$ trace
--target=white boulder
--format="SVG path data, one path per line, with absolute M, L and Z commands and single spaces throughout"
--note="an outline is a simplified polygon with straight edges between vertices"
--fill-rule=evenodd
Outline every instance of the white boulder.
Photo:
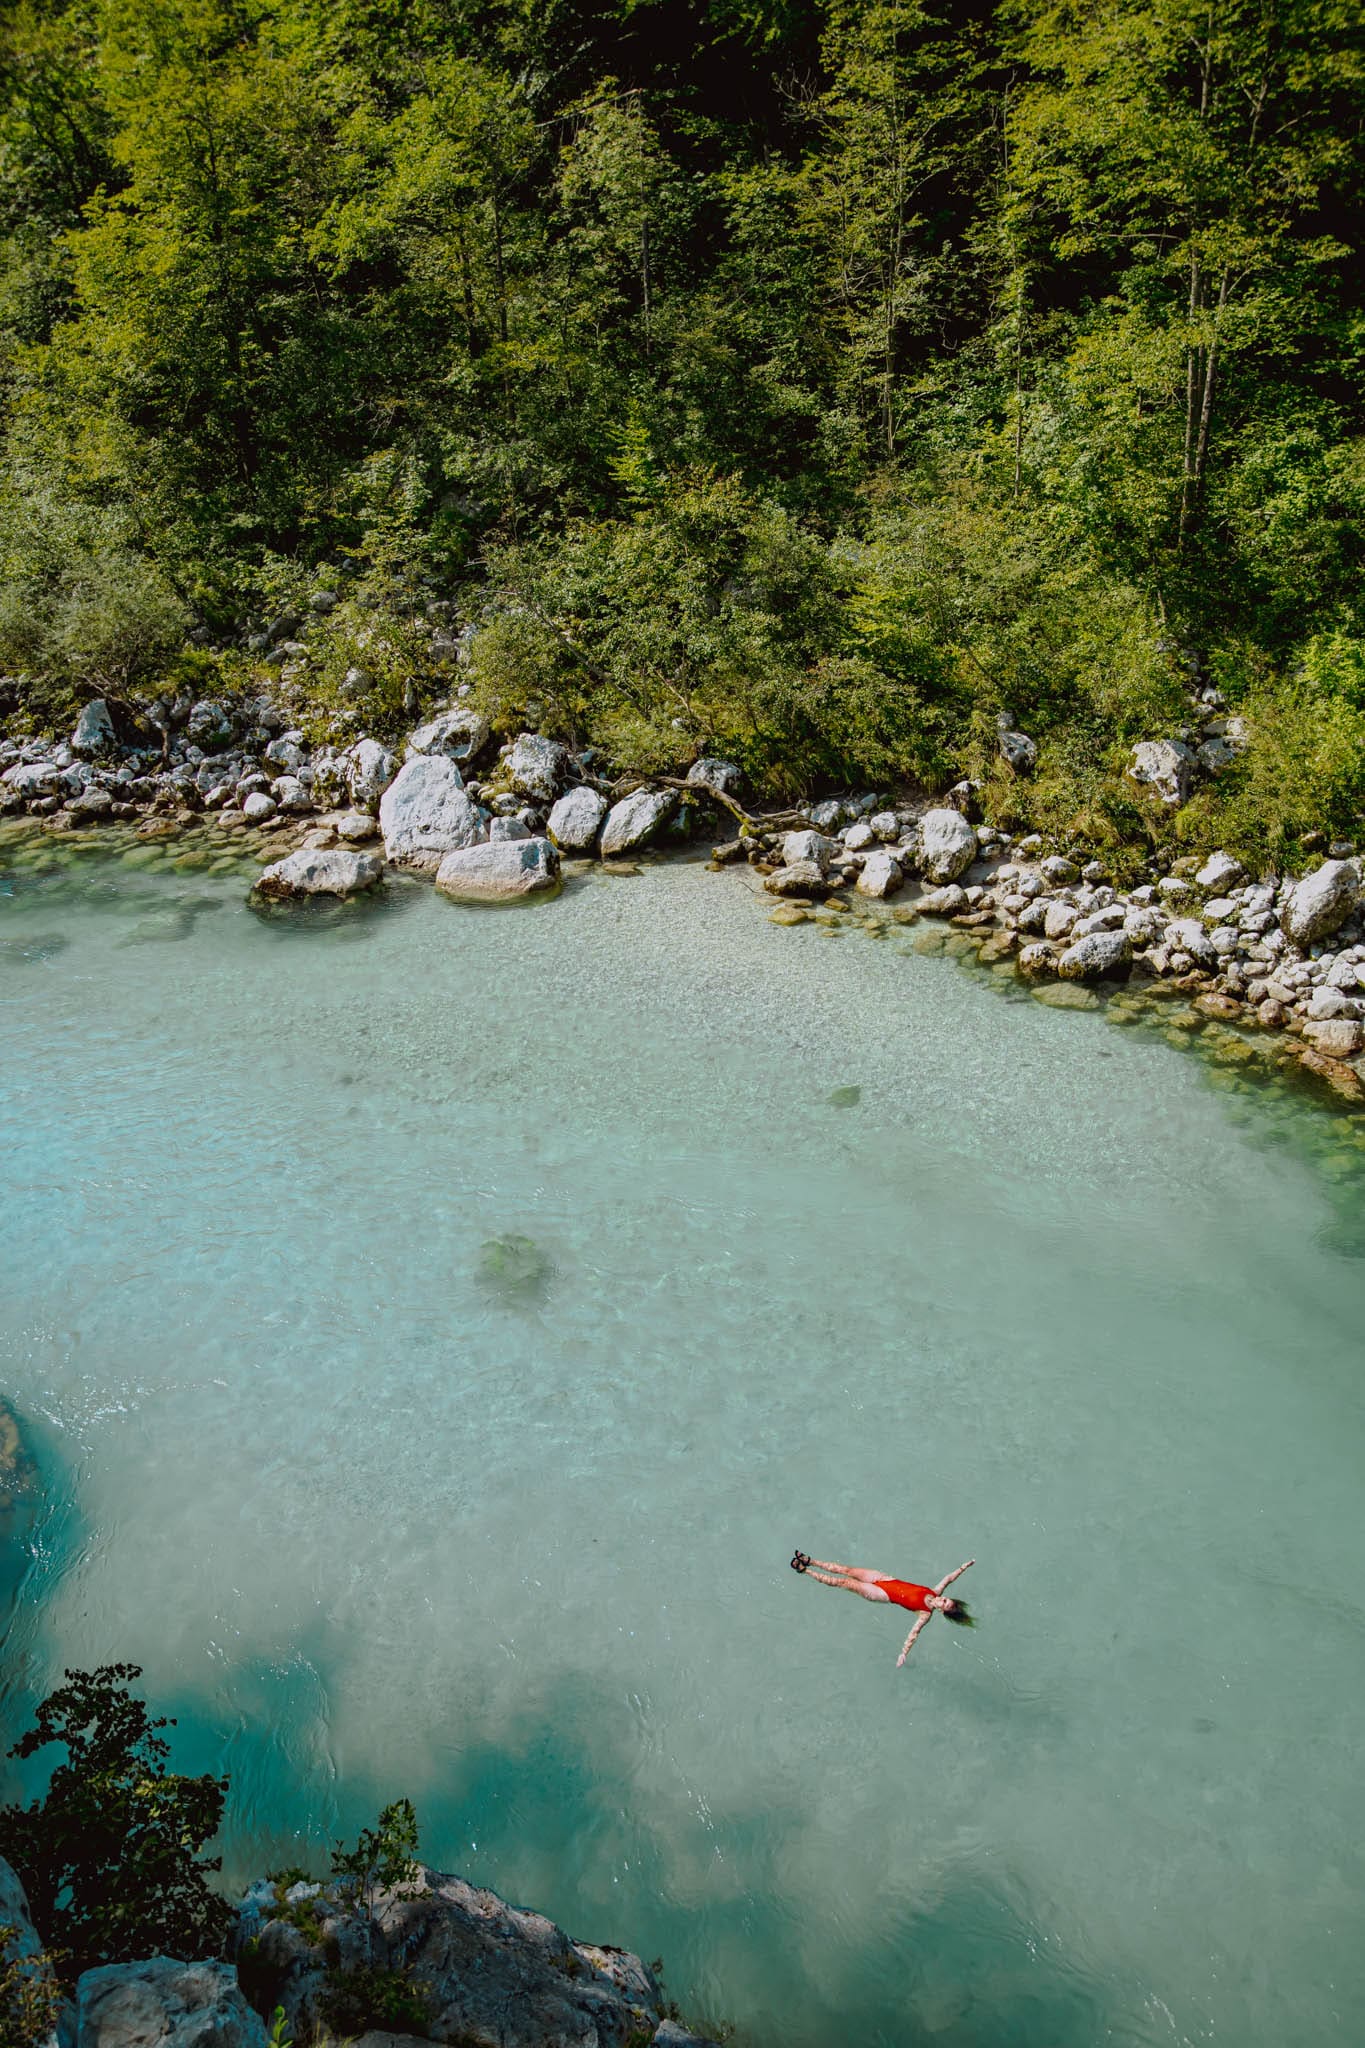
M 689 785 L 703 788 L 726 795 L 736 796 L 742 784 L 742 773 L 737 764 L 719 758 L 705 757 L 694 763 L 687 773 L 686 780 Z
M 468 762 L 479 753 L 490 737 L 489 723 L 471 707 L 457 706 L 439 712 L 412 732 L 407 743 L 406 754 L 409 759 L 422 754 L 441 754 L 457 762 Z
M 904 885 L 904 874 L 899 862 L 888 849 L 882 848 L 868 855 L 859 874 L 856 886 L 858 892 L 871 898 L 882 899 L 895 893 Z
M 1130 943 L 1122 930 L 1091 931 L 1064 951 L 1057 962 L 1057 974 L 1061 980 L 1090 981 L 1117 973 L 1131 958 Z
M 944 807 L 928 810 L 919 821 L 918 842 L 920 863 L 927 878 L 940 885 L 956 882 L 975 858 L 977 847 L 976 833 L 963 814 L 955 809 Z
M 582 853 L 591 852 L 609 808 L 607 799 L 590 787 L 580 785 L 570 790 L 553 805 L 548 818 L 548 836 L 565 853 Z
M 436 873 L 436 889 L 455 900 L 473 903 L 514 901 L 555 888 L 559 878 L 560 865 L 558 852 L 546 837 L 500 840 L 452 852 L 444 857 Z
M 509 750 L 505 764 L 514 789 L 520 794 L 544 803 L 552 802 L 568 777 L 571 761 L 568 750 L 560 744 L 540 735 L 522 733 Z
M 1132 780 L 1149 789 L 1164 803 L 1173 806 L 1183 805 L 1189 795 L 1196 756 L 1181 741 L 1142 741 L 1134 746 L 1128 774 Z
M 672 815 L 677 799 L 673 793 L 638 790 L 611 808 L 602 831 L 600 849 L 603 858 L 609 858 L 643 847 Z
M 298 850 L 264 869 L 255 884 L 255 892 L 270 899 L 285 900 L 309 896 L 326 895 L 346 898 L 374 886 L 383 876 L 383 863 L 376 855 L 340 849 L 310 849 Z
M 406 762 L 380 799 L 379 816 L 387 858 L 398 865 L 435 872 L 446 854 L 481 843 L 484 837 L 484 823 L 466 792 L 457 766 L 445 755 L 419 755 Z
M 111 751 L 117 742 L 113 721 L 105 700 L 97 698 L 90 701 L 83 707 L 71 736 L 70 745 L 73 752 L 82 757 L 89 758 Z
M 1185 952 L 1196 965 L 1208 971 L 1216 968 L 1219 956 L 1201 921 L 1195 917 L 1173 920 L 1165 929 L 1165 944 L 1173 952 Z
M 1306 947 L 1337 930 L 1358 906 L 1361 896 L 1361 883 L 1358 863 L 1354 859 L 1330 860 L 1295 885 L 1282 911 L 1281 926 L 1287 938 L 1300 947 Z
M 397 765 L 392 754 L 376 740 L 366 737 L 356 742 L 344 757 L 346 786 L 352 805 L 363 810 L 373 810 L 396 773 Z
M 1220 850 L 1211 854 L 1195 877 L 1198 886 L 1213 896 L 1223 896 L 1244 878 L 1244 870 L 1241 862 L 1225 851 Z

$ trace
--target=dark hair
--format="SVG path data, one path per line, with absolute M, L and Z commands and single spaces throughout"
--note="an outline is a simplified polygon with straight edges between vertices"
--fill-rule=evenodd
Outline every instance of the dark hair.
M 965 1602 L 950 1598 L 949 1603 L 942 1611 L 947 1620 L 957 1625 L 974 1628 L 975 1622 Z

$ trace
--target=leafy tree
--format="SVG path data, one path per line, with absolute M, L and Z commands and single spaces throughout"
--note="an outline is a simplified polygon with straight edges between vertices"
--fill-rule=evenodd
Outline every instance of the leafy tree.
M 158 1952 L 187 1957 L 218 1953 L 225 1942 L 230 1913 L 206 1879 L 221 1863 L 199 1853 L 220 1825 L 227 1782 L 208 1775 L 192 1778 L 166 1770 L 169 1746 L 158 1732 L 174 1722 L 150 1718 L 144 1704 L 127 1691 L 140 1667 L 118 1664 L 74 1672 L 35 1710 L 34 1725 L 8 1753 L 24 1760 L 55 1744 L 65 1750 L 40 1801 L 0 1809 L 0 1852 L 13 1864 L 25 1886 L 35 1921 L 63 1953 L 64 1966 L 72 1980 L 87 1968 Z

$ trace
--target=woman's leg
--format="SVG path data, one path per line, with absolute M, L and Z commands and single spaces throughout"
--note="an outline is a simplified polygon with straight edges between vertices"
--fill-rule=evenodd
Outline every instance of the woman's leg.
M 889 1597 L 875 1578 L 870 1574 L 846 1573 L 837 1577 L 811 1568 L 805 1575 L 820 1583 L 840 1589 L 852 1591 L 871 1601 L 886 1602 Z
M 834 1573 L 845 1579 L 856 1579 L 878 1582 L 892 1576 L 875 1569 L 850 1567 L 840 1564 L 811 1558 L 811 1566 L 827 1572 Z

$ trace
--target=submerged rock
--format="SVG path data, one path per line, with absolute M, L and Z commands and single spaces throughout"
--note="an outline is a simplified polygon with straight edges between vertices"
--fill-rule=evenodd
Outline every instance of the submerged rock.
M 484 839 L 484 823 L 463 786 L 459 768 L 444 755 L 419 755 L 408 761 L 380 798 L 379 817 L 388 859 L 396 864 L 433 872 L 448 853 L 476 845 Z
M 602 831 L 600 851 L 605 859 L 640 848 L 647 844 L 667 821 L 676 807 L 677 799 L 673 793 L 638 790 L 611 808 Z
M 510 1299 L 522 1300 L 542 1294 L 553 1275 L 553 1263 L 548 1253 L 531 1238 L 523 1234 L 508 1233 L 485 1241 L 481 1248 L 479 1263 L 479 1279 L 484 1286 Z
M 182 1962 L 159 1956 L 148 1961 L 107 1966 L 83 1973 L 77 1987 L 76 2048 L 267 2048 L 264 2024 L 245 1999 L 233 1967 L 219 1962 Z
M 304 849 L 292 854 L 266 868 L 255 882 L 255 893 L 270 899 L 285 900 L 322 895 L 347 898 L 372 887 L 383 877 L 383 863 L 376 855 L 339 849 Z
M 548 839 L 527 837 L 519 840 L 502 839 L 452 852 L 443 859 L 436 875 L 436 889 L 455 900 L 473 903 L 514 901 L 555 888 L 560 872 L 559 854 Z

